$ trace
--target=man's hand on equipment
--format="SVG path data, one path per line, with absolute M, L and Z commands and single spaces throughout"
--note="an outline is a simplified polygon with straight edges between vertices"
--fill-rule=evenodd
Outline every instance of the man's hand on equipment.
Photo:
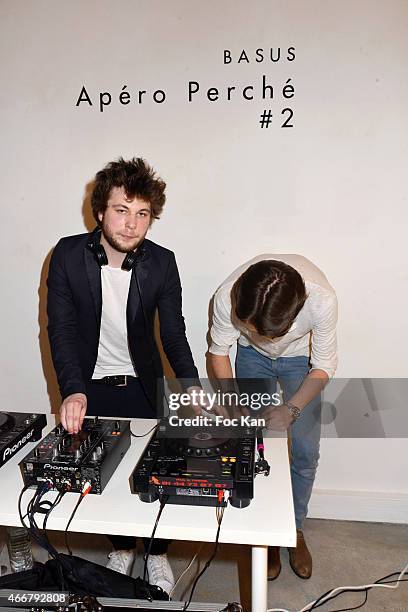
M 284 404 L 277 406 L 272 406 L 265 409 L 260 416 L 265 419 L 267 429 L 280 432 L 287 431 L 290 426 L 294 421 L 294 419 L 290 412 L 288 407 Z
M 204 392 L 201 387 L 194 386 L 187 388 L 187 393 L 189 393 L 191 397 L 191 401 L 190 406 L 196 416 L 202 415 L 202 410 L 210 416 L 215 415 L 219 415 L 227 418 L 230 416 L 227 409 L 225 407 L 214 404 L 210 404 Z
M 87 408 L 87 399 L 85 394 L 81 393 L 75 393 L 66 397 L 61 405 L 60 412 L 61 422 L 64 428 L 70 433 L 77 433 L 81 430 L 83 421 Z

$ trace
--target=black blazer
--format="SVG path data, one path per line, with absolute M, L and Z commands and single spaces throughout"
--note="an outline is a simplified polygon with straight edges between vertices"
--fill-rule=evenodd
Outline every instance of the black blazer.
M 101 272 L 93 254 L 87 246 L 91 234 L 82 234 L 61 239 L 56 246 L 51 257 L 48 280 L 48 331 L 53 361 L 63 399 L 74 392 L 86 393 L 86 384 L 92 377 L 97 358 L 102 308 Z M 157 379 L 163 375 L 162 365 L 154 337 L 154 316 L 157 308 L 159 314 L 161 342 L 177 378 L 186 380 L 184 386 L 199 384 L 198 375 L 186 337 L 184 319 L 182 315 L 181 286 L 174 253 L 145 238 L 141 255 L 133 268 L 127 304 L 127 325 L 130 354 L 145 391 L 154 407 L 157 401 Z M 138 279 L 143 303 L 142 309 L 135 273 Z

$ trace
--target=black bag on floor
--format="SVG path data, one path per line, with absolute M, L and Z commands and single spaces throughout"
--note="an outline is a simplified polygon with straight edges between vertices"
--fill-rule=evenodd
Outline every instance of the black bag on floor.
M 14 589 L 18 590 L 33 591 L 42 590 L 49 581 L 53 581 L 53 579 L 50 575 L 47 580 L 45 576 L 45 564 L 35 562 L 33 568 L 34 569 L 3 575 L 5 576 L 0 577 L 0 589 L 12 590 Z M 60 590 L 59 587 L 51 589 L 48 590 Z
M 133 578 L 76 556 L 60 554 L 57 559 L 51 559 L 44 564 L 36 562 L 32 570 L 7 575 L 0 578 L 0 589 L 39 590 L 57 591 L 62 589 L 72 594 L 104 597 L 138 599 L 146 599 L 162 601 L 169 601 L 168 594 L 159 587 L 151 585 L 139 577 Z

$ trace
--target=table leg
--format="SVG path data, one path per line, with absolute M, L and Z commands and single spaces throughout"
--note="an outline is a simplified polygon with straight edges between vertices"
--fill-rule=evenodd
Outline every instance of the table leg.
M 251 596 L 252 604 L 251 606 L 252 612 L 265 612 L 267 609 L 267 556 L 268 546 L 252 546 L 252 571 Z

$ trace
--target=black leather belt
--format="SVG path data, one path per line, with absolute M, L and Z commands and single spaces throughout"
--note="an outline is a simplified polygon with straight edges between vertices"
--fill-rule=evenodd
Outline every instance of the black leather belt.
M 136 378 L 134 376 L 126 375 L 117 375 L 115 376 L 106 376 L 100 379 L 92 379 L 91 382 L 98 384 L 104 384 L 110 386 L 127 386 L 130 382 Z

